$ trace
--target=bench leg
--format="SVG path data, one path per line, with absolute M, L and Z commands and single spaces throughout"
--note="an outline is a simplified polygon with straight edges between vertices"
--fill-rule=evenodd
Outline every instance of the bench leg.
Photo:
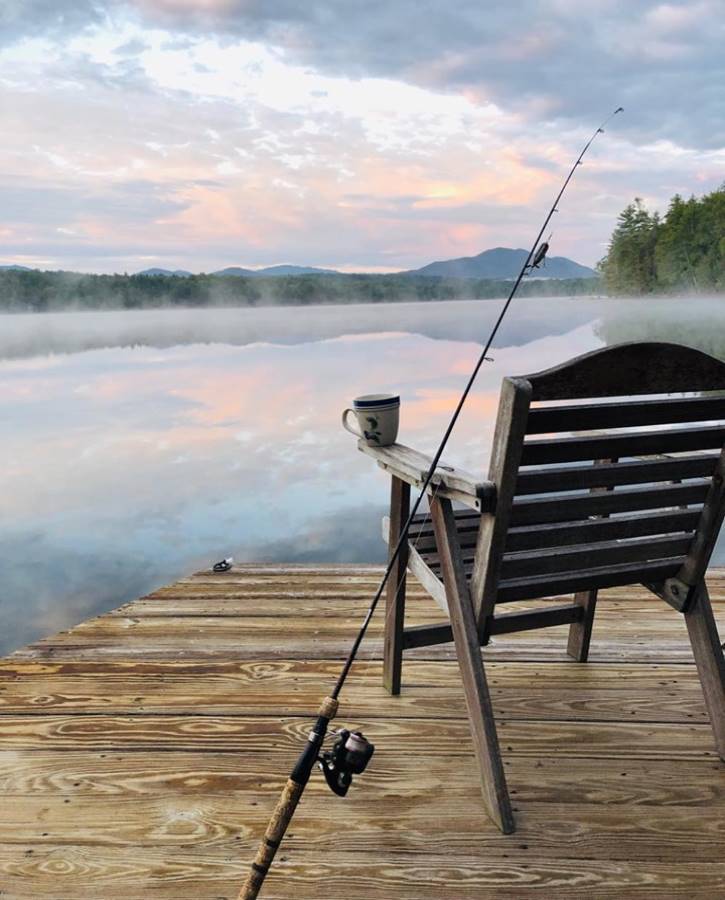
M 721 758 L 725 761 L 725 661 L 706 585 L 702 582 L 689 608 L 684 614 L 708 713 L 715 737 L 716 747 Z
M 589 649 L 594 618 L 598 590 L 579 592 L 575 596 L 575 603 L 582 607 L 582 617 L 580 621 L 572 624 L 569 631 L 567 654 L 580 662 L 585 662 L 588 658 Z M 609 486 L 595 487 L 590 490 L 592 494 L 612 492 L 613 487 Z M 618 463 L 618 458 L 613 457 L 595 460 L 595 465 Z M 608 518 L 607 514 L 601 518 Z
M 408 545 L 406 540 L 391 571 L 386 588 L 386 602 L 383 661 L 383 684 L 386 690 L 394 695 L 400 694 L 401 682 L 406 584 L 406 573 L 408 558 Z M 391 494 L 389 540 L 389 560 L 393 552 L 409 514 L 410 502 L 410 485 L 394 476 L 391 481 Z
M 567 654 L 580 662 L 585 662 L 588 656 L 597 598 L 598 590 L 592 590 L 575 594 L 575 603 L 582 607 L 582 618 L 577 622 L 572 623 L 569 630 Z
M 463 684 L 475 751 L 481 774 L 484 803 L 491 818 L 503 833 L 512 833 L 515 828 L 498 742 L 495 722 L 482 659 L 474 611 L 462 561 L 455 520 L 450 500 L 434 497 L 431 501 L 431 513 L 446 591 L 453 635 Z

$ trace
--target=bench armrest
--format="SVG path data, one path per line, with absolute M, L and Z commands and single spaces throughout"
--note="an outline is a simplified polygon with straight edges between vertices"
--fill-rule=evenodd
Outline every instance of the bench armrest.
M 473 509 L 483 512 L 493 512 L 495 507 L 496 489 L 492 482 L 482 480 L 463 470 L 449 466 L 440 461 L 427 491 L 452 500 L 456 500 Z M 370 446 L 362 439 L 357 442 L 359 450 L 377 461 L 378 465 L 394 476 L 416 487 L 422 486 L 433 462 L 432 457 L 401 444 L 395 444 L 383 447 Z

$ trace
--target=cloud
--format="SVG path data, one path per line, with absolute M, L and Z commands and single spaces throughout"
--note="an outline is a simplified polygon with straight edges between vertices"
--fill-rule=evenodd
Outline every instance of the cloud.
M 602 254 L 617 214 L 636 194 L 661 210 L 673 193 L 712 190 L 722 178 L 725 138 L 720 54 L 714 46 L 722 27 L 712 4 L 580 3 L 554 0 L 546 8 L 530 2 L 486 8 L 466 0 L 455 9 L 431 1 L 421 10 L 407 0 L 395 4 L 208 2 L 99 2 L 85 7 L 60 1 L 51 8 L 34 3 L 13 5 L 13 41 L 0 53 L 0 81 L 3 85 L 5 137 L 0 153 L 0 200 L 5 211 L 0 252 L 5 262 L 120 272 L 152 265 L 209 270 L 232 264 L 306 263 L 348 269 L 410 269 L 436 258 L 474 254 L 491 245 L 526 245 L 567 168 L 599 119 L 619 101 L 629 107 L 591 151 L 556 222 L 556 252 L 592 265 Z
M 363 4 L 337 0 L 310 0 L 306 3 L 239 0 L 193 3 L 182 0 L 136 0 L 135 6 L 148 20 L 195 35 L 213 33 L 230 40 L 233 36 L 272 44 L 288 59 L 337 76 L 394 78 L 437 91 L 461 91 L 483 103 L 491 101 L 535 121 L 592 122 L 619 104 L 630 107 L 628 121 L 621 126 L 636 140 L 677 139 L 699 147 L 719 147 L 725 143 L 725 96 L 720 88 L 725 81 L 725 21 L 721 0 L 688 3 L 628 2 L 622 0 L 556 1 L 545 4 L 533 0 L 504 4 L 466 0 L 457 3 L 372 0 Z
M 229 47 L 238 39 L 259 42 L 274 48 L 282 59 L 326 74 L 356 79 L 376 77 L 395 79 L 433 91 L 462 93 L 480 104 L 492 102 L 533 122 L 593 123 L 620 103 L 630 114 L 619 126 L 637 142 L 672 138 L 694 147 L 719 147 L 725 145 L 725 96 L 720 88 L 725 81 L 725 19 L 721 0 L 663 3 L 652 0 L 591 0 L 587 2 L 522 0 L 509 4 L 463 0 L 454 6 L 438 0 L 421 5 L 417 0 L 350 2 L 346 0 L 275 0 L 73 0 L 11 0 L 3 5 L 0 17 L 6 42 L 28 35 L 73 35 L 112 20 L 123 21 L 132 15 L 146 27 L 164 28 L 182 42 L 214 36 Z M 134 56 L 140 49 L 130 40 L 125 51 Z
M 12 43 L 19 39 L 40 34 L 60 38 L 104 21 L 110 4 L 93 0 L 4 0 L 0 6 L 0 45 Z

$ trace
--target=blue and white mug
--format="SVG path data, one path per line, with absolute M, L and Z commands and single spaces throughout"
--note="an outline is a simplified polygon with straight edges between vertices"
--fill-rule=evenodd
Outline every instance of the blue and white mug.
M 370 394 L 360 396 L 354 399 L 352 408 L 345 409 L 342 415 L 342 423 L 344 428 L 356 436 L 365 440 L 368 445 L 380 447 L 387 446 L 395 443 L 398 434 L 399 422 L 400 396 L 391 394 Z M 354 415 L 357 421 L 358 429 L 349 423 L 350 415 Z

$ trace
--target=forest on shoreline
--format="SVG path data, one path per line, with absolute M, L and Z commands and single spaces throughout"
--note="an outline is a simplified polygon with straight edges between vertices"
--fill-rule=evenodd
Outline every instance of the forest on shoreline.
M 269 277 L 256 277 L 201 274 L 182 277 L 161 274 L 103 275 L 15 268 L 0 269 L 0 312 L 40 312 L 79 310 L 209 307 L 375 303 L 503 298 L 508 295 L 513 281 L 500 279 L 438 277 L 410 274 L 310 274 Z M 664 295 L 676 293 L 699 294 L 725 292 L 725 185 L 699 198 L 674 195 L 664 216 L 649 211 L 638 197 L 620 213 L 605 256 L 598 265 L 599 278 L 524 279 L 518 294 L 523 297 L 628 296 Z
M 689 294 L 725 292 L 725 184 L 717 190 L 698 198 L 693 196 L 685 201 L 679 194 L 673 197 L 664 216 L 649 212 L 639 197 L 627 206 L 620 215 L 610 241 L 607 254 L 598 266 L 606 294 L 620 296 L 636 296 L 685 292 Z
M 181 277 L 170 275 L 100 275 L 55 271 L 0 269 L 0 312 L 47 312 L 69 310 L 83 310 L 203 307 L 338 304 L 502 298 L 510 291 L 512 281 L 482 279 L 395 275 L 300 275 L 281 277 L 252 277 L 208 275 L 204 274 Z M 599 278 L 533 279 L 522 283 L 519 296 L 579 296 L 597 294 L 600 289 Z

